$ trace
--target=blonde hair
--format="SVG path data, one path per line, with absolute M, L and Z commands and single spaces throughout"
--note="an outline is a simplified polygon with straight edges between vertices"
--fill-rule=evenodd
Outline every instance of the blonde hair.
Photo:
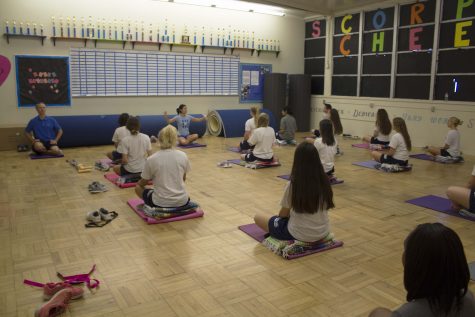
M 258 123 L 258 119 L 260 112 L 259 113 L 259 108 L 255 106 L 252 106 L 250 109 L 250 111 L 254 119 L 255 124 L 257 127 Z
M 158 135 L 159 145 L 160 143 L 160 149 L 164 150 L 173 148 L 176 144 L 178 139 L 177 133 L 177 129 L 173 126 L 169 124 L 170 125 L 168 125 L 162 129 L 160 131 Z
M 455 129 L 458 126 L 463 124 L 463 120 L 462 122 L 459 118 L 455 117 L 451 117 L 448 119 L 448 123 L 454 127 Z
M 257 128 L 263 127 L 267 127 L 269 123 L 269 116 L 265 113 L 261 113 L 258 118 L 257 124 Z

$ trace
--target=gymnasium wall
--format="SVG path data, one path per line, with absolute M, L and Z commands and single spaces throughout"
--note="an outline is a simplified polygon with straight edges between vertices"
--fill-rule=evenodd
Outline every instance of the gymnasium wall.
M 332 27 L 326 27 L 327 46 L 325 68 L 325 83 L 323 95 L 312 95 L 311 125 L 316 128 L 322 117 L 323 101 L 330 103 L 339 110 L 345 133 L 361 136 L 372 134 L 377 109 L 382 107 L 386 109 L 391 117 L 399 116 L 405 118 L 414 146 L 419 147 L 427 145 L 443 145 L 444 140 L 448 129 L 446 125 L 449 116 L 457 116 L 465 122 L 460 128 L 461 134 L 461 148 L 464 153 L 474 155 L 475 149 L 475 102 L 464 102 L 437 100 L 425 100 L 367 97 L 332 96 L 332 74 L 334 65 L 332 63 Z M 349 12 L 337 12 L 335 16 L 374 10 L 394 5 L 395 1 L 381 2 L 376 6 L 368 6 Z M 331 25 L 334 21 L 327 18 L 327 25 Z M 413 3 L 416 1 L 401 1 L 399 3 Z
M 118 19 L 143 21 L 146 27 L 151 23 L 159 25 L 163 31 L 164 21 L 168 19 L 168 29 L 171 33 L 171 26 L 175 24 L 177 43 L 181 37 L 184 25 L 188 25 L 188 34 L 192 34 L 194 25 L 196 26 L 199 40 L 202 26 L 207 29 L 212 28 L 215 40 L 218 27 L 254 31 L 256 43 L 258 37 L 280 40 L 281 53 L 276 59 L 275 54 L 263 53 L 258 57 L 255 52 L 253 57 L 248 51 L 235 50 L 233 54 L 240 54 L 241 62 L 272 64 L 274 72 L 282 72 L 294 74 L 303 72 L 303 57 L 304 21 L 300 18 L 288 16 L 282 17 L 195 6 L 183 5 L 151 0 L 85 0 L 77 1 L 67 0 L 63 1 L 45 0 L 39 1 L 17 0 L 1 0 L 0 5 L 0 21 L 3 35 L 5 21 L 17 20 L 17 26 L 20 21 L 40 24 L 44 24 L 45 35 L 51 36 L 51 16 L 64 18 L 75 16 L 76 18 L 92 16 L 95 22 L 97 18 L 104 18 L 108 21 Z M 182 103 L 188 104 L 190 113 L 206 113 L 210 107 L 231 109 L 249 107 L 251 104 L 239 104 L 238 96 L 205 96 L 195 97 L 175 96 L 171 97 L 92 97 L 72 98 L 72 107 L 49 107 L 48 115 L 66 115 L 111 114 L 125 112 L 136 114 L 161 114 L 165 110 L 174 114 L 176 106 Z M 7 80 L 0 88 L 0 128 L 23 125 L 36 114 L 35 109 L 21 109 L 17 108 L 16 77 L 14 69 L 14 55 L 51 55 L 68 56 L 70 47 L 84 47 L 84 42 L 58 41 L 55 47 L 49 38 L 45 39 L 44 46 L 37 39 L 12 39 L 8 45 L 5 38 L 0 38 L 0 54 L 10 59 L 12 70 Z M 98 43 L 96 48 L 115 49 L 122 49 L 122 44 Z M 158 50 L 153 46 L 142 46 L 137 45 L 134 50 Z M 174 52 L 191 52 L 188 48 L 174 48 Z M 204 52 L 222 55 L 222 51 L 209 50 Z M 88 48 L 94 48 L 94 42 L 88 41 Z M 125 49 L 132 49 L 128 43 Z M 165 45 L 163 51 L 169 50 Z

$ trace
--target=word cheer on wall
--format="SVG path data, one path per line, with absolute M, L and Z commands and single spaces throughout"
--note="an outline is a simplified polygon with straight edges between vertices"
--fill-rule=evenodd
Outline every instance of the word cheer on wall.
M 474 39 L 475 0 L 430 0 L 370 11 L 343 15 L 334 18 L 334 25 L 332 59 L 333 63 L 332 88 L 332 95 L 375 97 L 393 97 L 397 98 L 475 101 L 475 77 L 475 63 L 470 62 L 475 58 Z M 309 66 L 317 63 L 308 61 L 316 56 L 315 42 L 325 36 L 325 20 L 307 21 L 305 51 L 305 73 L 318 77 L 320 69 Z M 441 6 L 440 20 L 435 17 L 437 4 Z M 440 27 L 439 37 L 434 41 L 436 25 Z M 312 87 L 312 93 L 323 91 L 317 87 Z M 434 42 L 439 44 L 434 49 Z M 432 64 L 437 67 L 432 71 Z

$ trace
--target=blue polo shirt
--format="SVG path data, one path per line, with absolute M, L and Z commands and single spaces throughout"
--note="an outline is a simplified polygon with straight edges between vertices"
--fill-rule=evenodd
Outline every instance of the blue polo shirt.
M 61 128 L 57 121 L 54 118 L 46 116 L 42 121 L 38 115 L 36 117 L 30 120 L 25 130 L 26 132 L 31 133 L 33 130 L 34 137 L 42 141 L 49 141 L 55 139 L 58 132 Z

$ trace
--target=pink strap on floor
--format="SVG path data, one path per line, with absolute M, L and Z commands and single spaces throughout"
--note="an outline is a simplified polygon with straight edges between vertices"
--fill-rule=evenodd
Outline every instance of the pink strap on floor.
M 37 287 L 43 288 L 45 284 L 40 283 L 25 279 L 23 282 L 24 284 Z
M 90 273 L 67 276 L 63 276 L 61 273 L 57 272 L 57 276 L 63 280 L 63 281 L 71 284 L 75 284 L 86 283 L 87 287 L 90 288 L 95 288 L 99 286 L 100 282 L 96 279 L 91 279 L 90 276 L 95 270 L 96 265 L 94 264 L 92 268 L 89 272 Z M 91 281 L 95 281 L 92 284 Z

